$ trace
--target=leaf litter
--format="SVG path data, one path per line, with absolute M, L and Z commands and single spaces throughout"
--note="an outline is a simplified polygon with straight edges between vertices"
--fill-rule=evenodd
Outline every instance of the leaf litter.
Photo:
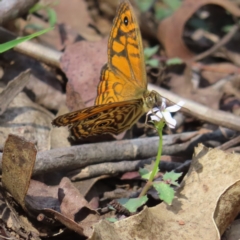
M 188 98 L 196 103 L 187 114 L 180 113 L 181 123 L 176 130 L 165 131 L 162 161 L 159 174 L 155 180 L 160 182 L 165 171 L 185 169 L 179 187 L 174 187 L 175 197 L 171 205 L 161 202 L 153 190 L 149 191 L 149 199 L 144 207 L 139 207 L 134 215 L 115 210 L 108 205 L 113 200 L 127 197 L 136 198 L 145 183 L 138 173 L 139 168 L 155 159 L 157 148 L 157 138 L 151 128 L 143 127 L 144 119 L 118 138 L 102 136 L 74 142 L 70 138 L 67 129 L 52 129 L 51 122 L 56 115 L 93 105 L 101 69 L 107 60 L 107 35 L 110 29 L 118 1 L 73 1 L 71 5 L 61 1 L 55 5 L 48 5 L 56 12 L 57 22 L 54 30 L 34 40 L 36 52 L 31 54 L 27 44 L 23 47 L 35 58 L 38 46 L 45 46 L 62 52 L 60 61 L 57 68 L 32 58 L 11 50 L 0 56 L 1 83 L 1 96 L 0 134 L 2 182 L 0 194 L 3 236 L 8 237 L 15 235 L 19 239 L 40 239 L 44 237 L 62 239 L 72 238 L 107 239 L 195 239 L 238 239 L 240 235 L 234 226 L 238 226 L 239 202 L 239 145 L 237 128 L 227 129 L 226 121 L 210 115 L 199 121 L 200 103 L 208 108 L 208 112 L 224 114 L 239 124 L 239 52 L 236 44 L 237 34 L 232 36 L 222 30 L 229 24 L 236 25 L 233 19 L 240 16 L 238 4 L 227 0 L 205 0 L 197 1 L 187 0 L 174 9 L 170 15 L 161 21 L 158 20 L 160 1 L 153 1 L 139 16 L 141 26 L 150 28 L 143 34 L 144 47 L 149 48 L 162 43 L 162 47 L 153 56 L 160 64 L 148 68 L 151 73 L 157 70 L 164 74 L 149 75 L 149 82 L 167 89 L 184 98 Z M 31 33 L 40 26 L 44 28 L 49 27 L 45 11 L 39 11 L 26 19 L 19 16 L 14 21 L 19 23 L 19 30 L 10 24 L 5 26 L 3 41 L 12 40 L 12 32 L 17 36 Z M 196 16 L 204 21 L 210 19 L 212 25 L 199 32 L 200 23 L 196 21 Z M 229 14 L 220 20 L 216 16 L 225 11 Z M 168 65 L 174 57 L 179 57 L 181 61 Z M 9 216 L 3 215 L 4 211 L 10 211 Z M 120 220 L 112 223 L 105 219 Z M 142 23 L 143 15 L 147 20 Z M 109 140 L 114 142 L 101 143 Z M 31 72 L 25 72 L 29 67 Z M 217 149 L 222 147 L 224 151 Z

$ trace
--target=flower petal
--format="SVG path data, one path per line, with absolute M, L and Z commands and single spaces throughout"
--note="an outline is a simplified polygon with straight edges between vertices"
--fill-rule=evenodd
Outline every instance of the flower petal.
M 160 118 L 155 115 L 151 115 L 150 117 L 152 121 L 157 121 L 158 122 L 162 119 L 158 119 Z
M 163 113 L 160 111 L 159 111 L 155 113 L 160 119 L 163 118 Z
M 155 107 L 153 108 L 149 111 L 148 111 L 147 115 L 152 114 L 160 110 L 158 109 L 160 108 Z
M 164 111 L 166 108 L 166 99 L 164 98 L 162 98 L 162 103 L 160 109 L 160 111 Z
M 157 111 L 154 115 L 153 113 L 150 117 L 152 119 L 150 120 L 159 121 L 163 118 L 162 111 L 161 113 L 158 109 L 158 113 Z
M 172 106 L 166 108 L 165 111 L 170 112 L 175 112 L 179 111 L 184 104 L 183 100 L 182 102 L 181 100 L 179 103 Z
M 176 120 L 173 118 L 172 117 L 170 113 L 168 112 L 162 112 L 164 118 L 166 123 L 167 124 L 169 128 L 175 128 L 176 124 Z

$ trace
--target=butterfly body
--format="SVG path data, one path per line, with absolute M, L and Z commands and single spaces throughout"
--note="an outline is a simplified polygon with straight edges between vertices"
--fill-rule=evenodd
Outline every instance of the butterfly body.
M 109 133 L 114 134 L 118 134 L 130 128 L 141 116 L 152 108 L 161 101 L 160 95 L 154 91 L 149 92 L 147 89 L 147 80 L 144 60 L 142 43 L 140 31 L 132 8 L 128 0 L 123 0 L 120 4 L 115 18 L 113 24 L 108 43 L 108 63 L 102 69 L 94 106 L 73 112 L 60 116 L 53 120 L 52 124 L 56 126 L 68 126 L 72 135 L 77 138 L 82 138 L 95 135 L 99 135 Z

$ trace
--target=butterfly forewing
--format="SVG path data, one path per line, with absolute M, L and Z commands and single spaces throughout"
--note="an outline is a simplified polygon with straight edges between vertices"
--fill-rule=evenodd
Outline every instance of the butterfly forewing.
M 116 18 L 114 20 L 108 43 L 108 62 L 102 69 L 100 81 L 98 88 L 98 95 L 95 101 L 96 105 L 117 101 L 123 101 L 141 97 L 147 88 L 147 82 L 141 37 L 139 27 L 131 6 L 129 2 L 125 0 L 120 5 L 118 9 Z

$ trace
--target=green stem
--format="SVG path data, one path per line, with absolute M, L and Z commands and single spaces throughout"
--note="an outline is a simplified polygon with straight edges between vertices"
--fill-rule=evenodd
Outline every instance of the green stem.
M 139 196 L 140 197 L 144 196 L 152 185 L 153 180 L 157 173 L 159 169 L 158 168 L 158 167 L 160 163 L 162 153 L 162 149 L 163 143 L 162 134 L 163 128 L 165 124 L 165 122 L 161 121 L 158 124 L 157 122 L 157 127 L 156 127 L 158 131 L 159 137 L 158 153 L 157 154 L 156 161 L 155 161 L 153 169 L 147 183 L 146 184 L 142 190 Z

